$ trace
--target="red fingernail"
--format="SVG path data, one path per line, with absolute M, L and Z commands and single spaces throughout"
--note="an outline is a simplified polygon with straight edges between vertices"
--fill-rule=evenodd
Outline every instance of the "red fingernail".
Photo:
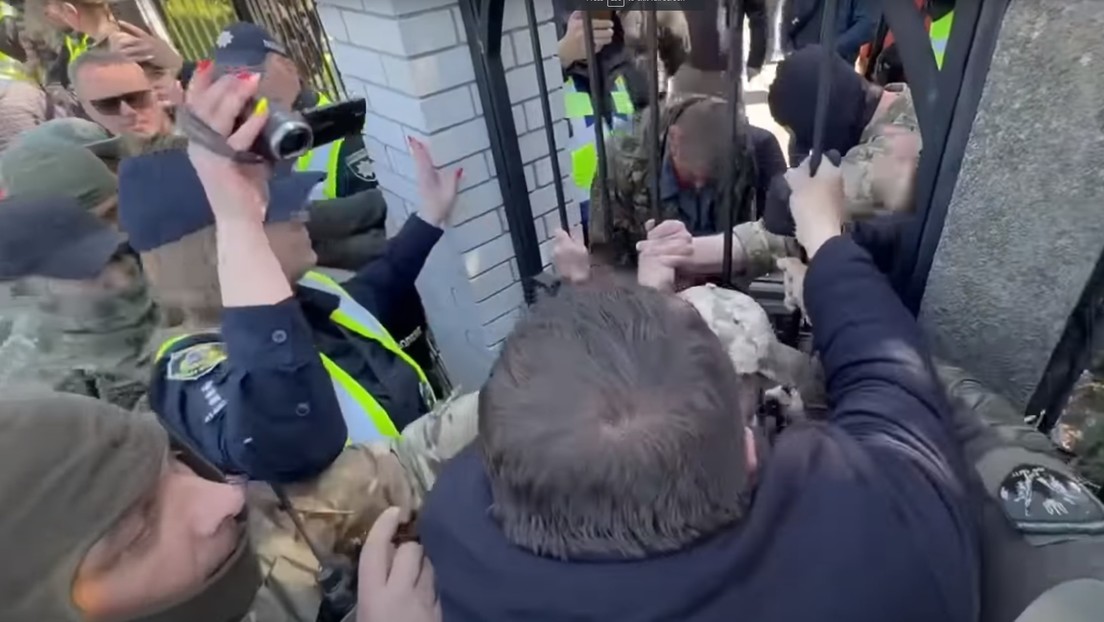
M 463 173 L 463 168 L 461 168 L 457 170 L 456 175 L 457 178 L 461 177 Z
M 251 79 L 255 74 L 248 71 L 241 71 L 236 74 L 237 79 L 243 81 L 247 81 Z
M 198 72 L 203 73 L 209 70 L 213 62 L 209 59 L 203 59 L 198 62 L 196 70 Z

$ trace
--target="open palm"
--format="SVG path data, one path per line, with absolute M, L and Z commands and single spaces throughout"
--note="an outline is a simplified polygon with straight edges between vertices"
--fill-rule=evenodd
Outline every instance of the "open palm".
M 418 190 L 422 203 L 419 212 L 425 221 L 438 226 L 443 226 L 448 220 L 456 204 L 459 183 L 464 169 L 458 169 L 452 173 L 443 173 L 436 168 L 427 147 L 418 139 L 408 138 L 415 164 Z

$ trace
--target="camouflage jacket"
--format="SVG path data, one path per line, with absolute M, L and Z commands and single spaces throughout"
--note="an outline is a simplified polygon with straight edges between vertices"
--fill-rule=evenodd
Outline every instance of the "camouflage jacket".
M 600 183 L 594 183 L 591 189 L 589 224 L 589 238 L 594 254 L 601 255 L 604 262 L 619 266 L 633 266 L 636 260 L 635 243 L 646 236 L 644 223 L 652 217 L 649 180 L 650 170 L 649 151 L 652 145 L 654 133 L 648 111 L 644 110 L 637 115 L 631 132 L 610 136 L 606 141 L 607 167 L 607 183 L 610 205 L 606 205 Z M 659 125 L 661 155 L 665 150 L 667 131 L 685 110 L 695 103 L 706 100 L 724 100 L 724 73 L 702 71 L 685 64 L 675 76 L 673 89 L 666 101 L 660 104 Z M 660 206 L 662 214 L 678 214 L 678 205 L 669 201 Z
M 883 204 L 886 182 L 901 181 L 885 178 L 887 169 L 880 168 L 882 156 L 891 157 L 895 136 L 903 132 L 911 134 L 919 141 L 919 128 L 910 91 L 906 85 L 896 84 L 885 87 L 900 93 L 882 114 L 871 120 L 863 131 L 860 143 L 848 151 L 842 160 L 840 168 L 844 186 L 845 208 L 849 219 L 862 219 L 883 213 L 888 210 Z M 744 254 L 744 260 L 733 264 L 745 267 L 741 275 L 747 278 L 758 278 L 774 271 L 777 259 L 798 256 L 800 248 L 792 238 L 773 234 L 765 230 L 760 222 L 742 223 L 734 228 L 734 244 Z M 915 163 L 906 159 L 905 163 L 915 172 Z M 800 299 L 800 290 L 787 293 Z
M 910 89 L 904 84 L 889 84 L 885 90 L 899 94 L 883 113 L 877 116 L 865 127 L 859 144 L 848 151 L 841 163 L 841 172 L 844 182 L 844 192 L 847 202 L 847 213 L 853 218 L 868 217 L 885 210 L 886 192 L 883 186 L 886 181 L 878 166 L 878 157 L 890 155 L 893 151 L 893 136 L 902 133 L 913 134 L 919 143 L 920 137 L 919 126 Z
M 390 506 L 401 506 L 417 510 L 444 462 L 474 440 L 477 430 L 477 394 L 468 394 L 443 401 L 430 413 L 412 423 L 393 441 L 349 446 L 322 475 L 315 479 L 285 487 L 291 504 L 314 543 L 321 549 L 350 559 L 355 568 L 362 540 L 380 513 Z M 269 487 L 261 483 L 250 483 L 246 491 L 250 512 L 249 527 L 266 579 L 245 622 L 315 622 L 322 597 L 316 582 L 318 562 Z
M 46 328 L 33 311 L 8 311 L 0 319 L 0 390 L 16 386 L 83 395 L 107 401 L 127 410 L 133 409 L 145 395 L 148 389 L 150 362 L 146 346 L 153 327 L 153 317 L 147 324 L 109 334 L 67 333 Z

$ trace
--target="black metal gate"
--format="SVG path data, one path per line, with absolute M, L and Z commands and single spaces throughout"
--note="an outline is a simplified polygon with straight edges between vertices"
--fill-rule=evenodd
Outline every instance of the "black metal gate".
M 315 0 L 234 0 L 234 4 L 241 19 L 263 25 L 279 40 L 285 45 L 298 66 L 300 73 L 316 91 L 327 94 L 332 100 L 344 99 L 346 95 L 344 85 L 334 65 L 327 35 L 316 10 Z
M 247 21 L 261 24 L 286 46 L 301 74 L 313 89 L 325 94 L 332 100 L 344 99 L 345 95 L 344 85 L 333 63 L 328 38 L 316 10 L 314 0 L 159 0 L 156 5 L 174 44 L 187 60 L 199 60 L 208 56 L 220 31 L 234 21 Z

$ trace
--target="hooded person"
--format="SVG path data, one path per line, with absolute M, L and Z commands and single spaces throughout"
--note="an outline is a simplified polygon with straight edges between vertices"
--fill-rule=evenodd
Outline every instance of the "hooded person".
M 150 374 L 149 340 L 158 322 L 158 314 L 135 256 L 125 247 L 125 237 L 70 198 L 56 196 L 41 198 L 10 198 L 0 201 L 0 279 L 8 294 L 0 327 L 6 326 L 0 341 L 0 385 L 5 391 L 26 385 L 92 396 L 128 408 L 134 407 L 146 391 Z
M 864 227 L 858 223 L 889 215 L 892 220 L 907 219 L 912 210 L 913 189 L 922 142 L 910 92 L 904 83 L 881 87 L 866 81 L 839 57 L 832 55 L 832 83 L 824 132 L 823 152 L 838 164 L 841 175 L 845 217 L 849 227 Z M 737 224 L 733 229 L 732 263 L 734 276 L 750 281 L 782 268 L 787 274 L 787 297 L 800 307 L 801 283 L 805 269 L 789 215 L 790 187 L 784 175 L 774 175 L 768 182 L 759 220 Z M 791 135 L 791 164 L 797 166 L 808 154 L 812 146 L 820 64 L 826 53 L 820 45 L 812 45 L 792 54 L 780 65 L 768 97 L 772 115 Z M 689 275 L 719 275 L 723 262 L 723 234 L 696 236 L 693 253 L 679 267 Z M 872 233 L 878 235 L 885 227 L 874 224 Z
M 0 498 L 8 508 L 0 519 L 0 546 L 6 553 L 20 555 L 20 563 L 5 564 L 0 571 L 0 618 L 8 622 L 127 620 L 146 622 L 240 622 L 297 622 L 335 613 L 324 606 L 315 570 L 319 565 L 304 540 L 304 535 L 328 555 L 354 555 L 354 547 L 388 506 L 416 507 L 423 482 L 402 465 L 390 446 L 363 447 L 318 480 L 285 489 L 291 507 L 284 510 L 264 484 L 229 484 L 219 471 L 184 445 L 173 441 L 152 415 L 127 411 L 84 397 L 52 393 L 6 392 L 0 400 L 0 445 L 6 464 L 0 476 Z M 380 598 L 361 581 L 360 599 Z M 297 532 L 288 511 L 297 512 L 304 531 Z M 396 618 L 359 616 L 360 621 L 381 622 Z

